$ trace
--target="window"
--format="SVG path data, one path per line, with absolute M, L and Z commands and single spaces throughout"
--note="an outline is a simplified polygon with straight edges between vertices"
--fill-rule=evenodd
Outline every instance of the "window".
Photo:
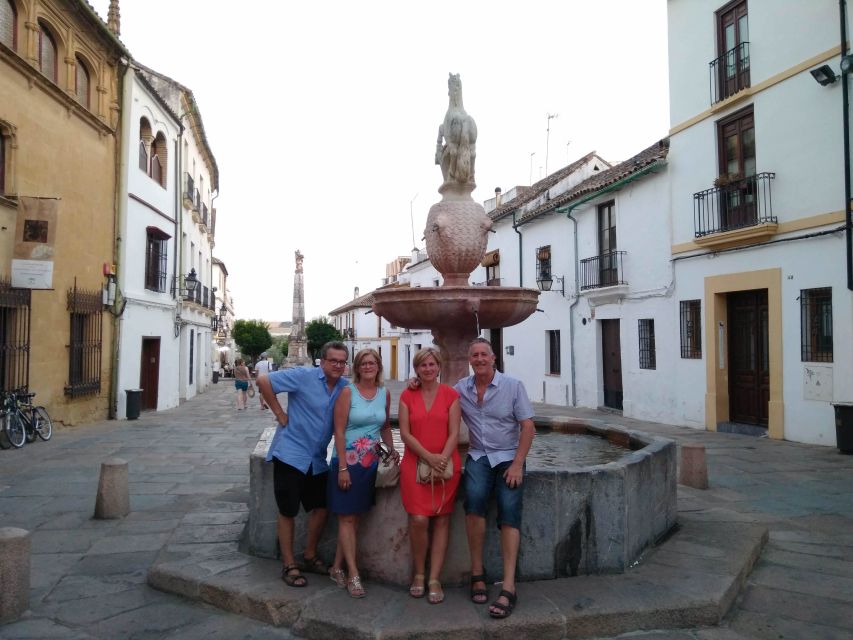
M 15 129 L 12 125 L 4 121 L 0 120 L 0 196 L 15 193 L 14 174 L 13 161 L 14 163 L 14 154 Z
M 85 65 L 81 58 L 77 55 L 76 59 L 75 82 L 75 92 L 77 101 L 83 106 L 90 109 L 90 77 Z
M 167 179 L 168 150 L 165 136 L 162 132 L 158 132 L 152 143 L 151 150 L 150 170 L 149 175 L 154 181 L 164 188 L 166 187 Z
M 69 368 L 68 383 L 65 389 L 65 394 L 74 397 L 100 393 L 101 385 L 102 321 L 102 294 L 100 290 L 89 291 L 77 289 L 75 284 L 75 288 L 68 291 L 68 308 L 70 316 Z
M 548 330 L 546 331 L 548 342 L 548 373 L 554 375 L 559 375 L 561 372 L 560 347 L 560 330 Z
M 0 0 L 0 42 L 13 50 L 16 50 L 17 40 L 17 19 L 15 7 L 12 0 Z
M 832 299 L 832 288 L 821 288 L 801 290 L 800 294 L 801 312 L 801 361 L 806 362 L 833 362 Z
M 145 117 L 140 118 L 139 149 L 139 169 L 147 174 L 149 170 L 149 153 L 148 149 L 153 138 L 150 125 L 148 121 Z
M 167 261 L 167 241 L 170 236 L 156 227 L 148 227 L 147 231 L 146 246 L 145 279 L 145 288 L 153 291 L 162 292 L 166 291 Z
M 702 355 L 701 340 L 701 300 L 687 300 L 685 301 L 680 301 L 680 335 L 681 357 L 688 359 L 701 359 Z
M 195 332 L 193 329 L 190 329 L 189 344 L 189 362 L 188 383 L 193 385 L 194 363 L 194 354 Z
M 551 273 L 551 248 L 549 244 L 548 246 L 539 247 L 536 252 L 536 277 L 537 283 L 540 281 L 547 281 L 549 285 L 553 281 Z
M 10 280 L 3 277 L 0 281 L 0 390 L 9 391 L 28 388 L 29 369 L 31 289 L 12 288 Z
M 756 174 L 756 149 L 752 106 L 718 122 L 719 170 L 721 179 L 720 206 L 721 230 L 725 231 L 755 224 L 757 220 L 756 201 L 756 180 L 750 178 Z
M 656 369 L 656 358 L 654 324 L 654 319 L 639 319 L 639 367 L 642 369 Z
M 38 38 L 39 44 L 39 69 L 43 74 L 56 84 L 58 76 L 57 69 L 57 48 L 54 39 L 43 24 L 39 23 L 39 34 Z
M 712 64 L 716 66 L 717 78 L 717 101 L 722 100 L 750 86 L 750 70 L 747 1 L 740 0 L 728 4 L 717 12 L 718 38 L 718 59 Z
M 4 133 L 1 126 L 0 129 L 0 195 L 4 195 L 6 191 L 6 178 L 5 180 L 6 172 L 6 136 L 2 134 Z
M 615 212 L 615 202 L 613 201 L 598 206 L 598 229 L 599 261 L 599 286 L 604 287 L 619 284 L 617 254 L 616 255 L 617 243 Z

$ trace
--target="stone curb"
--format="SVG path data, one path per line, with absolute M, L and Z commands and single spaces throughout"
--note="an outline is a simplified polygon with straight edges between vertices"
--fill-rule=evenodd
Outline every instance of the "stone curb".
M 716 509 L 710 521 L 706 510 L 700 519 L 691 512 L 679 512 L 679 529 L 663 544 L 650 550 L 626 574 L 587 576 L 520 583 L 518 605 L 512 616 L 502 621 L 489 619 L 487 607 L 470 603 L 466 589 L 446 588 L 446 601 L 437 608 L 409 597 L 403 588 L 369 582 L 367 599 L 354 600 L 321 575 L 307 574 L 309 585 L 302 589 L 286 587 L 279 578 L 280 562 L 241 554 L 238 539 L 167 545 L 148 574 L 147 583 L 154 588 L 202 602 L 276 626 L 289 627 L 294 634 L 309 638 L 347 637 L 358 638 L 417 638 L 422 640 L 492 638 L 591 638 L 640 630 L 675 629 L 719 624 L 734 602 L 767 541 L 769 533 L 763 525 L 738 523 L 733 515 Z M 180 530 L 193 526 L 185 523 L 175 531 L 174 539 L 188 539 Z M 490 587 L 490 595 L 495 598 L 499 587 Z

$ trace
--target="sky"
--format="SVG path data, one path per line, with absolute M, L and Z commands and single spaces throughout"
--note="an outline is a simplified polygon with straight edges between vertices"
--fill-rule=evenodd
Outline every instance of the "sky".
M 423 231 L 430 206 L 439 201 L 440 169 L 434 163 L 436 136 L 447 109 L 447 73 L 461 73 L 464 105 L 478 127 L 475 200 L 483 202 L 501 190 L 531 183 L 593 150 L 610 162 L 626 159 L 668 134 L 666 0 L 419 0 L 327 0 L 323 2 L 267 0 L 239 5 L 223 0 L 121 0 L 121 39 L 135 59 L 193 90 L 220 173 L 214 256 L 225 262 L 238 319 L 291 320 L 296 249 L 304 255 L 305 314 L 308 321 L 350 301 L 357 286 L 362 295 L 381 285 L 387 263 L 424 245 Z M 105 20 L 110 0 L 89 0 Z

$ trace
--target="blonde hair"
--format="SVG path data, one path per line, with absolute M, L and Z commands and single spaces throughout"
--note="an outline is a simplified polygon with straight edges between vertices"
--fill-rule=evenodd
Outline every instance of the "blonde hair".
M 413 358 L 413 365 L 416 370 L 429 356 L 433 357 L 440 368 L 441 368 L 442 362 L 440 351 L 433 347 L 426 347 L 417 351 Z
M 368 356 L 373 356 L 377 364 L 377 370 L 375 378 L 375 383 L 378 387 L 383 385 L 383 367 L 380 354 L 375 349 L 369 348 L 365 348 L 356 353 L 353 362 L 353 381 L 358 384 L 361 380 L 361 376 L 360 367 L 362 360 Z

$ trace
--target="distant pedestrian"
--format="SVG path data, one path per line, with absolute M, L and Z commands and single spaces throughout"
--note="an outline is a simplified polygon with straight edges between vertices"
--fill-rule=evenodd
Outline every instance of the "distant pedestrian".
M 255 373 L 256 379 L 262 375 L 270 374 L 271 368 L 271 364 L 266 353 L 262 353 L 259 360 L 255 365 Z M 260 406 L 263 411 L 269 408 L 264 399 L 263 394 L 259 394 Z
M 235 386 L 237 393 L 237 411 L 242 410 L 247 408 L 247 391 L 251 383 L 250 373 L 242 358 L 236 360 L 234 370 Z

